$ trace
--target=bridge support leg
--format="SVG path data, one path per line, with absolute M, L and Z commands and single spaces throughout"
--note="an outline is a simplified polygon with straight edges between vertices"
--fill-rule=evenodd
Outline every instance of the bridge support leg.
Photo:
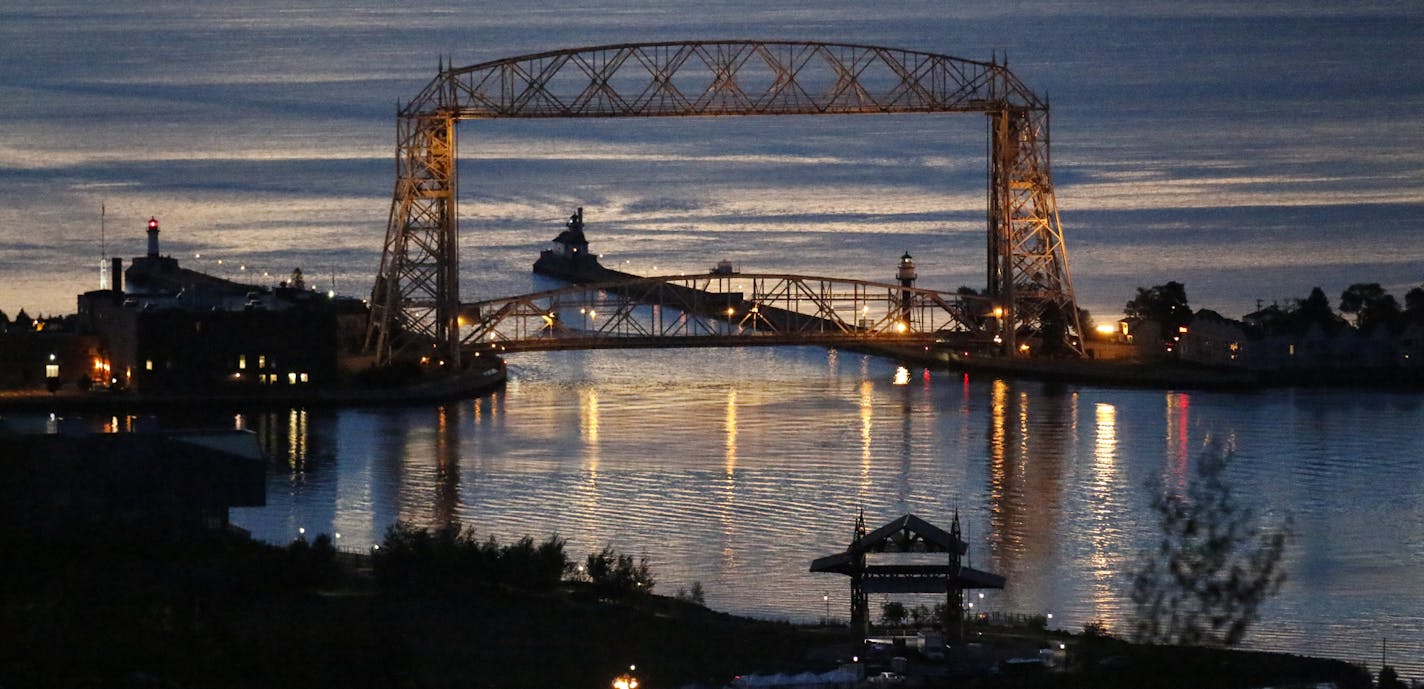
M 988 295 L 1003 309 L 1002 332 L 1004 351 L 1010 355 L 1021 354 L 1020 332 L 1040 333 L 1042 353 L 1063 352 L 1082 354 L 1082 333 L 1068 269 L 1067 255 L 1048 168 L 1048 109 L 1015 108 L 1007 106 L 987 112 L 990 120 L 988 250 Z
M 460 367 L 458 320 L 459 305 L 455 119 L 439 115 L 406 115 L 399 121 L 397 149 L 398 172 L 380 270 L 373 293 L 365 349 L 376 355 L 379 364 L 389 363 L 392 359 L 432 357 L 443 361 L 454 370 Z

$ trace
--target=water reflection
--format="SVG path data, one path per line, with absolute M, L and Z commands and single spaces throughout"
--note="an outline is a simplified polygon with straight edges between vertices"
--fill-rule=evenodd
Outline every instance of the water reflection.
M 729 387 L 725 409 L 724 425 L 726 440 L 725 444 L 724 467 L 725 476 L 729 479 L 734 477 L 736 467 L 737 447 L 737 409 L 736 404 L 737 396 L 736 387 Z
M 1165 488 L 1178 494 L 1185 493 L 1190 462 L 1190 424 L 1191 398 L 1189 394 L 1180 392 L 1171 392 L 1165 396 L 1166 431 L 1164 435 L 1166 464 Z
M 990 426 L 988 434 L 990 529 L 990 566 L 1015 584 L 1005 590 L 1003 604 L 1025 611 L 1045 610 L 1052 600 L 1057 581 L 1032 574 L 1061 570 L 1059 528 L 1063 517 L 1063 473 L 1076 437 L 1076 394 L 1053 388 L 1043 389 L 1040 394 L 1030 395 L 1030 386 L 996 380 L 991 389 Z
M 858 485 L 858 503 L 863 506 L 870 500 L 872 492 L 871 470 L 873 462 L 873 437 L 872 433 L 874 413 L 874 385 L 869 379 L 862 379 L 859 388 L 859 408 L 861 449 L 860 470 Z
M 724 418 L 725 452 L 722 476 L 715 486 L 718 498 L 717 521 L 718 550 L 722 564 L 718 569 L 719 577 L 729 581 L 734 575 L 733 568 L 737 560 L 736 529 L 738 525 L 736 513 L 737 461 L 737 390 L 735 386 L 728 386 Z
M 436 467 L 432 519 L 435 524 L 448 524 L 457 521 L 457 511 L 460 501 L 459 489 L 460 485 L 459 420 L 451 418 L 459 407 L 444 405 L 436 409 L 436 428 L 434 442 L 434 459 Z
M 291 408 L 236 414 L 233 418 L 233 425 L 239 429 L 247 429 L 253 431 L 264 453 L 271 462 L 281 463 L 290 482 L 299 482 L 308 469 L 310 435 L 308 410 L 300 408 Z
M 1090 577 L 1089 592 L 1092 620 L 1114 621 L 1120 608 L 1120 589 L 1118 577 L 1123 570 L 1124 558 L 1124 530 L 1116 523 L 1123 513 L 1121 496 L 1117 495 L 1121 485 L 1118 456 L 1118 409 L 1112 404 L 1099 402 L 1094 405 L 1094 434 L 1091 475 L 1087 484 L 1088 554 L 1085 568 Z

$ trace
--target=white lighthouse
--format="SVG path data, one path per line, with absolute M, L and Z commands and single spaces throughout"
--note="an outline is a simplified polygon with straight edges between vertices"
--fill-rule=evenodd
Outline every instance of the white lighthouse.
M 147 256 L 151 258 L 155 258 L 159 257 L 159 224 L 155 217 L 151 217 L 148 222 L 147 237 Z
M 913 288 L 917 275 L 914 263 L 910 254 L 906 251 L 900 259 L 896 277 L 903 288 L 900 295 L 899 306 L 899 318 L 901 333 L 908 327 L 912 319 L 912 303 L 913 295 L 909 288 Z

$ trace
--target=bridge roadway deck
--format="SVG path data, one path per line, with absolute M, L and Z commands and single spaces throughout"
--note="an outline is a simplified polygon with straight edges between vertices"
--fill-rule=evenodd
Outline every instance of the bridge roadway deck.
M 644 288 L 604 287 L 606 291 L 628 297 L 656 296 L 655 304 L 723 321 L 746 322 L 749 312 L 755 311 L 753 330 L 761 322 L 782 338 L 776 341 L 746 342 L 750 345 L 823 344 L 814 338 L 823 335 L 829 338 L 824 344 L 869 343 L 880 340 L 884 336 L 871 336 L 868 330 L 856 325 L 746 300 L 741 292 L 713 292 L 683 285 L 665 284 L 652 296 Z M 551 264 L 542 258 L 533 268 L 536 273 L 580 285 L 631 280 L 646 280 L 644 276 L 610 269 L 598 264 L 575 266 L 564 264 Z M 709 346 L 728 346 L 751 337 L 761 339 L 773 333 L 758 333 L 748 336 L 732 336 L 710 335 L 691 338 L 656 337 L 640 338 L 655 342 L 646 347 Z M 619 342 L 601 347 L 567 347 L 574 348 L 640 347 L 627 341 L 631 338 L 617 338 Z M 906 344 L 928 344 L 934 342 L 932 336 L 906 338 Z M 703 344 L 679 344 L 665 341 L 673 339 L 714 340 Z M 718 275 L 708 273 L 708 279 L 735 278 L 740 274 Z M 733 315 L 727 316 L 729 308 Z
M 922 350 L 935 344 L 936 340 L 933 335 L 924 333 L 888 334 L 792 332 L 786 333 L 767 332 L 741 335 L 671 336 L 602 336 L 574 337 L 566 336 L 521 340 L 511 340 L 496 344 L 486 343 L 466 345 L 466 353 L 482 352 L 496 349 L 502 353 L 541 351 L 604 349 L 740 347 L 747 346 L 794 346 L 798 345 L 854 348 L 889 355 L 891 348 L 907 350 Z

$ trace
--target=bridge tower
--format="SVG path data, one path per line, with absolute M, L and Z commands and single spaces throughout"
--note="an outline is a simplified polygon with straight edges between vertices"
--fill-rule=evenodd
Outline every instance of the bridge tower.
M 397 177 L 381 264 L 373 289 L 364 349 L 383 364 L 399 358 L 424 358 L 434 354 L 457 370 L 460 366 L 459 327 L 459 269 L 455 118 L 441 106 L 446 99 L 436 96 L 433 111 L 426 110 L 432 104 L 416 102 L 401 109 L 397 132 Z
M 397 358 L 425 358 L 433 354 L 459 365 L 461 340 L 455 123 L 464 119 L 525 118 L 681 117 L 976 112 L 989 117 L 987 285 L 1009 353 L 1021 353 L 1020 337 L 1038 335 L 1041 349 L 1082 353 L 1081 332 L 1049 168 L 1048 105 L 998 61 L 982 62 L 929 53 L 864 45 L 782 41 L 695 41 L 610 45 L 542 52 L 457 68 L 441 63 L 437 77 L 398 112 L 396 182 L 381 263 L 372 292 L 365 347 L 382 364 Z
M 1026 107 L 1005 101 L 986 111 L 989 119 L 987 289 L 1003 339 L 1003 350 L 1013 356 L 1024 353 L 1019 338 L 1025 333 L 1038 333 L 1045 353 L 1056 351 L 1083 354 L 1081 324 L 1071 283 L 1066 249 L 1049 169 L 1049 106 L 1035 97 Z M 1012 79 L 1012 74 L 1004 70 L 999 78 Z

